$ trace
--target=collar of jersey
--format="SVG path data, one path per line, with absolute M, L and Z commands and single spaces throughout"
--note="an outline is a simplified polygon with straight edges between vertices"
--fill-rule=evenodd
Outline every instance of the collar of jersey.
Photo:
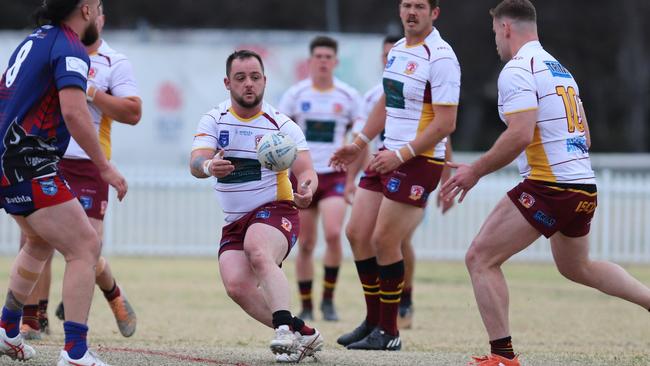
M 435 35 L 437 31 L 437 30 L 434 26 L 432 30 L 424 39 L 424 41 L 420 42 L 417 43 L 412 45 L 408 45 L 405 40 L 404 47 L 407 48 L 414 48 L 422 45 L 425 44 L 427 39 L 433 35 Z
M 256 119 L 264 114 L 263 110 L 262 110 L 255 115 L 249 118 L 243 118 L 236 114 L 236 113 L 232 108 L 228 108 L 228 111 L 238 120 L 242 122 L 250 122 Z
M 522 53 L 526 50 L 529 49 L 538 48 L 542 48 L 542 46 L 539 40 L 533 40 L 535 41 L 530 41 L 526 43 L 521 47 L 517 53 L 517 56 Z

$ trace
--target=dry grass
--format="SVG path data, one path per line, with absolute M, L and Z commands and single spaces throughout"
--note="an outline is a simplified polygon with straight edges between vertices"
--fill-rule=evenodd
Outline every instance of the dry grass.
M 273 333 L 247 317 L 225 294 L 218 275 L 216 259 L 111 258 L 111 265 L 137 311 L 139 320 L 137 333 L 130 339 L 121 338 L 116 328 L 109 309 L 100 293 L 96 293 L 89 324 L 91 346 L 99 349 L 104 360 L 116 365 L 249 365 L 272 364 L 273 358 L 266 346 Z M 516 263 L 505 267 L 511 290 L 511 317 L 515 346 L 525 365 L 650 365 L 650 314 L 638 307 L 571 283 L 560 277 L 551 265 Z M 343 268 L 336 298 L 341 321 L 337 323 L 315 322 L 326 338 L 326 347 L 320 358 L 321 365 L 465 365 L 470 355 L 484 353 L 488 350 L 486 337 L 477 311 L 468 277 L 461 263 L 422 262 L 418 264 L 415 289 L 415 328 L 402 332 L 404 351 L 398 353 L 345 351 L 334 342 L 339 335 L 357 325 L 364 311 L 360 288 L 352 263 L 346 262 Z M 62 327 L 52 312 L 60 298 L 60 282 L 63 264 L 60 258 L 56 262 L 50 316 L 54 333 L 43 341 L 34 343 L 39 353 L 31 365 L 52 365 L 62 342 Z M 12 258 L 0 258 L 0 289 L 5 287 Z M 628 268 L 640 279 L 650 285 L 650 268 L 638 266 Z M 292 278 L 294 263 L 286 263 L 285 269 Z M 316 305 L 320 298 L 320 285 L 315 290 Z M 6 358 L 0 358 L 0 364 L 13 364 Z

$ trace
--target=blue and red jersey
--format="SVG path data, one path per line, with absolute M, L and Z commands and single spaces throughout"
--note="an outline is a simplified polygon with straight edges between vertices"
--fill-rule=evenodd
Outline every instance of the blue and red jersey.
M 60 26 L 44 26 L 36 29 L 16 48 L 9 61 L 8 67 L 0 81 L 0 186 L 14 185 L 31 179 L 55 174 L 57 170 L 57 163 L 66 150 L 70 137 L 62 116 L 58 94 L 62 88 L 77 87 L 85 92 L 90 61 L 85 48 L 74 31 L 65 25 Z

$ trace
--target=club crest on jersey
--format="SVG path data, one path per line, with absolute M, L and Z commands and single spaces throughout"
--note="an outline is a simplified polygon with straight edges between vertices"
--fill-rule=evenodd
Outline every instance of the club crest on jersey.
M 219 136 L 219 140 L 218 138 L 219 145 L 223 148 L 227 147 L 229 144 L 229 131 L 220 131 Z
M 387 182 L 386 187 L 389 192 L 394 193 L 398 191 L 400 186 L 401 182 L 398 178 L 395 178 L 393 177 Z
M 97 69 L 93 67 L 91 67 L 89 71 L 88 78 L 90 80 L 94 79 L 97 73 Z
M 519 198 L 519 202 L 526 208 L 530 208 L 535 204 L 535 200 L 533 196 L 523 191 Z
M 392 66 L 396 58 L 397 57 L 393 56 L 387 61 L 386 66 L 385 68 L 388 69 Z
M 339 103 L 335 103 L 333 107 L 334 113 L 339 114 L 343 112 L 343 105 Z
M 45 195 L 52 196 L 56 195 L 58 191 L 58 188 L 54 180 L 55 179 L 49 179 L 47 180 L 39 181 L 39 185 L 40 185 L 42 191 Z
M 424 187 L 418 185 L 414 185 L 411 187 L 411 191 L 409 197 L 410 199 L 415 201 L 420 200 L 423 196 L 425 192 L 425 191 Z
M 404 72 L 405 74 L 409 75 L 414 74 L 418 67 L 418 65 L 417 63 L 413 61 L 409 61 Z
M 301 110 L 304 112 L 308 112 L 311 108 L 311 103 L 308 101 L 304 101 L 306 102 L 302 102 L 301 106 Z
M 290 232 L 292 228 L 292 223 L 287 218 L 283 217 L 282 216 L 282 221 L 281 225 L 282 227 L 285 231 Z
M 255 138 L 255 144 L 256 150 L 261 140 L 264 136 L 265 135 L 256 135 Z

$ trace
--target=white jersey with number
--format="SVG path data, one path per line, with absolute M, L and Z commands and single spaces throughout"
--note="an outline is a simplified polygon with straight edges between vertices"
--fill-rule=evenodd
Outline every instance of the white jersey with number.
M 257 159 L 257 143 L 266 134 L 280 131 L 290 136 L 297 145 L 298 152 L 308 150 L 303 132 L 292 120 L 265 102 L 261 112 L 250 118 L 244 119 L 236 115 L 231 108 L 231 103 L 229 99 L 204 115 L 200 120 L 193 144 L 193 149 L 224 150 L 224 159 L 231 161 L 235 167 L 234 171 L 226 177 L 216 179 L 214 188 L 225 215 L 226 222 L 233 222 L 254 209 L 268 202 L 286 200 L 293 200 L 293 191 L 287 170 L 279 172 L 272 171 L 263 167 Z
M 358 92 L 350 86 L 335 78 L 333 88 L 326 90 L 319 90 L 314 87 L 311 79 L 304 80 L 291 87 L 283 96 L 279 105 L 278 109 L 295 120 L 298 125 L 303 129 L 309 146 L 313 161 L 315 171 L 320 174 L 333 172 L 335 170 L 328 166 L 330 158 L 336 150 L 344 144 L 346 134 L 360 117 L 361 102 Z
M 384 93 L 386 97 L 386 120 L 384 145 L 390 150 L 398 150 L 417 137 L 434 119 L 433 105 L 446 105 L 451 106 L 458 105 L 459 101 L 461 72 L 457 57 L 449 44 L 442 39 L 438 30 L 434 28 L 422 43 L 409 46 L 404 38 L 397 42 L 390 52 L 383 76 Z M 446 138 L 441 141 L 434 147 L 420 155 L 444 159 L 446 142 Z
M 379 84 L 374 87 L 365 93 L 363 97 L 363 102 L 361 119 L 355 122 L 352 132 L 355 134 L 361 133 L 367 122 L 369 116 L 375 106 L 383 94 L 384 93 L 382 84 Z M 376 151 L 383 146 L 384 131 L 382 131 L 379 136 L 375 137 L 371 143 L 371 150 Z
M 117 52 L 110 47 L 103 39 L 98 51 L 90 55 L 91 65 L 88 77 L 88 84 L 93 86 L 97 89 L 119 98 L 132 97 L 138 97 L 138 91 L 131 63 L 124 55 Z M 100 144 L 107 159 L 111 158 L 111 125 L 113 120 L 102 112 L 95 104 L 89 103 L 89 107 L 95 128 L 98 133 Z M 86 153 L 72 137 L 64 156 L 63 157 L 77 159 L 90 159 Z
M 524 111 L 537 110 L 537 122 L 534 133 L 533 140 L 520 155 L 517 162 L 521 174 L 524 178 L 559 183 L 595 184 L 595 177 L 591 165 L 587 146 L 585 129 L 579 111 L 579 90 L 576 82 L 570 72 L 557 61 L 553 56 L 546 52 L 537 40 L 525 44 L 513 59 L 506 64 L 499 77 L 498 85 L 499 99 L 499 114 L 505 123 L 508 115 Z

